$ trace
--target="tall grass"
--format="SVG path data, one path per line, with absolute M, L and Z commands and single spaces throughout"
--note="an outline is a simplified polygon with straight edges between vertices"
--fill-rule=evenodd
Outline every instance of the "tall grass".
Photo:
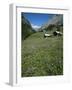
M 22 58 L 21 62 L 21 66 L 22 74 L 21 72 L 22 77 L 26 77 L 37 76 L 47 76 L 51 75 L 49 76 L 54 75 L 63 75 L 63 36 L 57 37 L 59 36 L 55 37 L 56 36 L 46 38 L 46 40 L 43 36 L 43 32 L 40 32 L 33 34 L 27 38 L 28 39 L 22 41 L 21 56 L 22 57 L 21 60 Z

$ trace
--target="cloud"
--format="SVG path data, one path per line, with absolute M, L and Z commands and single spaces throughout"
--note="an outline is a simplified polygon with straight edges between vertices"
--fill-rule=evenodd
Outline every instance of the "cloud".
M 32 28 L 37 29 L 39 29 L 41 26 L 36 25 L 32 24 L 31 23 L 32 27 Z

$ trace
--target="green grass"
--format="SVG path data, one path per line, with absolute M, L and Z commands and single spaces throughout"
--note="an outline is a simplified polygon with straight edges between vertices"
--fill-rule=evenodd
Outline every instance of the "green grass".
M 37 76 L 46 76 L 59 75 L 63 75 L 63 36 L 56 36 L 48 37 L 46 40 L 43 36 L 43 32 L 39 32 L 34 34 L 33 34 L 26 39 L 27 40 L 22 41 L 22 49 L 21 47 L 22 51 L 21 49 L 22 54 L 21 52 L 22 56 L 21 54 L 22 59 L 21 66 L 22 74 L 21 72 L 22 77 L 26 77 Z

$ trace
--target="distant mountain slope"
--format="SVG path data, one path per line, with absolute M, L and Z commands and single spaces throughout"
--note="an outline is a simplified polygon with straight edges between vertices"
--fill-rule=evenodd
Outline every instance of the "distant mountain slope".
M 50 25 L 56 26 L 59 25 L 63 25 L 63 15 L 62 15 L 58 14 L 60 15 L 55 15 L 46 23 L 42 25 L 41 30 L 48 28 Z

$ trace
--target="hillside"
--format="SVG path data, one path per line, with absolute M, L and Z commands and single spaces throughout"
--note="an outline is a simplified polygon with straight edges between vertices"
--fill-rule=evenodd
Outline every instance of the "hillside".
M 43 38 L 43 32 L 37 32 L 37 33 L 30 35 L 27 39 L 22 42 L 22 68 L 21 66 L 22 70 L 22 74 L 21 72 L 22 77 L 26 77 L 37 76 L 42 76 L 57 75 L 62 75 L 63 73 L 63 43 L 62 36 L 58 37 L 52 37 L 46 38 L 48 39 Z
M 22 31 L 22 40 L 26 39 L 26 38 L 35 32 L 30 23 L 28 20 L 28 19 L 25 18 L 24 14 L 22 14 L 21 17 L 21 23 L 22 27 L 21 25 Z

